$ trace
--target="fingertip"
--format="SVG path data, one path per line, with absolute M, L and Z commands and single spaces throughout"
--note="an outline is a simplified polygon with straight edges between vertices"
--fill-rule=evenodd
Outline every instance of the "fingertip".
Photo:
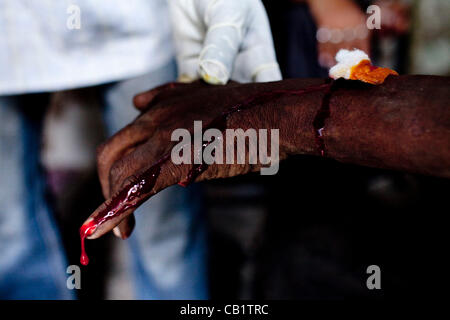
M 196 80 L 197 80 L 197 79 L 187 74 L 181 74 L 177 79 L 178 82 L 186 84 L 186 83 L 190 83 Z
M 117 226 L 118 227 L 114 227 L 113 232 L 114 235 L 119 238 L 122 238 L 119 227 Z
M 134 106 L 139 110 L 143 109 L 144 108 L 150 103 L 153 98 L 153 96 L 150 91 L 145 93 L 139 94 L 135 96 L 134 95 L 133 102 Z
M 277 63 L 273 63 L 269 64 L 263 65 L 258 68 L 255 71 L 253 75 L 253 81 L 256 82 L 265 82 L 278 81 L 282 80 L 282 75 L 279 67 Z
M 133 103 L 136 108 L 141 111 L 145 110 L 151 107 L 151 106 L 155 101 L 157 97 L 160 94 L 167 91 L 181 87 L 182 87 L 183 83 L 175 82 L 170 82 L 142 93 L 136 95 L 133 99 Z
M 223 85 L 227 83 L 229 79 L 229 72 L 225 66 L 221 62 L 212 60 L 202 60 L 199 65 L 199 72 L 203 80 L 208 83 L 214 85 Z

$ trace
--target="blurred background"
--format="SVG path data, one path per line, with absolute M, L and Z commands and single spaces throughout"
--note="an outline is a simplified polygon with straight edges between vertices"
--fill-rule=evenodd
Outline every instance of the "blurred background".
M 207 223 L 209 286 L 211 298 L 266 299 L 330 299 L 346 297 L 376 298 L 413 296 L 419 294 L 420 282 L 433 282 L 430 277 L 437 276 L 443 252 L 434 252 L 430 237 L 436 236 L 432 230 L 441 223 L 443 213 L 448 211 L 449 182 L 442 179 L 347 165 L 327 159 L 299 156 L 282 163 L 276 176 L 251 175 L 224 180 L 201 183 L 202 213 Z M 328 15 L 318 15 L 305 1 L 265 0 L 264 4 L 270 19 L 278 60 L 285 78 L 325 77 L 338 49 L 359 47 L 369 51 L 375 65 L 392 68 L 402 74 L 450 75 L 450 0 L 404 0 L 354 1 L 359 11 L 329 10 Z M 95 166 L 95 149 L 107 136 L 102 113 L 102 102 L 97 88 L 57 92 L 46 101 L 41 156 L 41 163 L 45 173 L 48 195 L 52 203 L 70 264 L 78 264 L 80 252 L 78 229 L 82 222 L 103 200 Z M 89 241 L 88 248 L 92 261 L 88 268 L 83 268 L 82 288 L 78 293 L 80 299 L 134 299 L 127 248 L 124 242 L 110 235 L 95 241 Z M 366 9 L 371 3 L 382 7 L 382 29 L 370 31 L 361 28 L 367 18 Z M 365 283 L 367 266 L 380 265 L 383 290 L 368 291 Z

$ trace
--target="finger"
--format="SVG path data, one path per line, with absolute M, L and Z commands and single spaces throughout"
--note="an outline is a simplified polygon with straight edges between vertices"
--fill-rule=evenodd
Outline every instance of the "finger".
M 253 74 L 252 73 L 252 78 L 253 82 L 265 82 L 278 81 L 282 79 L 281 71 L 279 67 L 278 63 L 269 63 L 267 64 L 263 64 L 256 68 Z
M 263 82 L 278 81 L 282 79 L 281 72 L 278 63 L 274 60 L 274 55 L 271 54 L 272 46 L 257 45 L 242 52 L 237 56 L 233 73 L 231 77 L 232 79 L 241 83 L 256 82 Z
M 109 232 L 118 226 L 121 222 L 132 214 L 134 210 L 132 209 L 125 211 L 119 215 L 116 215 L 110 219 L 106 220 L 98 220 L 99 218 L 104 216 L 103 210 L 108 210 L 106 202 L 99 207 L 97 209 L 83 224 L 81 228 L 82 230 L 86 226 L 90 226 L 90 230 L 88 236 L 85 238 L 90 239 L 96 239 L 100 237 Z
M 159 164 L 155 164 L 139 174 L 135 178 L 129 179 L 137 182 L 128 184 L 112 197 L 99 206 L 83 224 L 81 229 L 89 229 L 88 239 L 94 239 L 98 238 L 117 227 L 141 205 L 157 193 L 170 186 L 182 181 L 187 177 L 193 167 L 192 165 L 175 165 L 170 160 Z M 214 178 L 224 178 L 259 170 L 260 166 L 256 165 L 245 164 L 243 165 L 212 165 L 206 168 L 206 170 L 194 178 L 191 182 Z M 147 189 L 139 193 L 135 193 L 137 183 L 144 181 Z M 160 168 L 160 173 L 155 175 L 155 168 Z M 155 177 L 154 181 L 151 181 L 150 176 Z M 131 173 L 126 168 L 124 172 Z M 136 195 L 131 198 L 130 195 Z
M 118 171 L 115 181 L 125 181 L 120 183 L 119 182 L 114 185 L 126 185 L 122 188 L 109 199 L 99 206 L 83 224 L 82 228 L 86 226 L 90 226 L 90 231 L 88 239 L 95 239 L 112 230 L 120 224 L 124 222 L 124 229 L 127 223 L 122 221 L 128 217 L 143 203 L 156 193 L 171 185 L 175 184 L 188 173 L 189 166 L 182 165 L 176 166 L 170 160 L 157 162 L 145 170 L 137 170 L 133 162 L 129 166 L 122 166 L 122 170 Z M 129 175 L 126 179 L 122 177 Z M 129 180 L 129 184 L 124 182 Z M 128 159 L 132 160 L 133 156 Z M 129 232 L 125 230 L 125 233 Z
M 233 70 L 232 79 L 241 82 L 264 82 L 281 80 L 282 76 L 276 58 L 271 32 L 269 22 L 264 8 L 260 0 L 255 0 L 250 3 L 252 3 L 252 9 L 249 14 L 248 20 L 249 26 L 245 36 L 242 42 L 241 49 L 236 58 Z
M 249 10 L 249 1 L 209 0 L 197 1 L 197 9 L 206 26 L 207 30 L 202 49 L 199 58 L 199 63 L 198 70 L 203 80 L 211 84 L 226 84 L 230 78 L 235 59 L 242 43 L 244 28 L 247 21 Z
M 131 214 L 125 218 L 120 222 L 118 226 L 116 226 L 113 230 L 115 236 L 124 240 L 128 238 L 131 234 L 133 230 L 135 225 L 135 221 L 134 214 Z
M 142 120 L 128 125 L 113 136 L 97 149 L 97 165 L 99 177 L 101 183 L 103 194 L 107 199 L 110 195 L 110 186 L 109 179 L 110 171 L 114 163 L 134 150 L 138 146 L 148 140 L 149 137 L 153 134 L 153 130 L 149 130 L 146 121 Z
M 194 56 L 179 54 L 177 59 L 178 71 L 179 75 L 177 81 L 181 83 L 190 83 L 201 78 L 198 72 L 199 61 L 198 57 L 202 48 L 200 46 L 198 53 Z
M 135 96 L 133 102 L 136 108 L 142 113 L 148 110 L 162 100 L 167 97 L 176 95 L 180 96 L 186 93 L 202 86 L 204 84 L 200 81 L 189 82 L 191 83 L 179 82 L 171 82 L 166 84 L 142 93 Z
M 171 82 L 136 95 L 133 99 L 133 103 L 137 110 L 143 111 L 149 108 L 155 99 L 160 93 L 169 91 L 173 89 L 181 87 L 186 84 L 183 83 Z

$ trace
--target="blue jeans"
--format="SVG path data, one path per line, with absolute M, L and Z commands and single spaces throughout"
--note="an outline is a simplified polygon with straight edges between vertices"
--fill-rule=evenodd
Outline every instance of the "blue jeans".
M 34 112 L 35 104 L 24 106 L 24 97 L 12 96 L 2 96 L 0 100 L 0 299 L 75 299 L 75 292 L 66 288 L 67 273 L 67 264 L 61 242 L 51 209 L 46 200 L 44 178 L 40 169 L 39 159 L 41 128 L 42 119 L 28 116 L 29 112 Z M 204 299 L 208 297 L 207 282 L 205 229 L 201 215 L 198 185 L 187 188 L 172 187 L 165 190 L 148 201 L 135 212 L 137 226 L 128 241 L 132 273 L 136 299 Z M 176 74 L 175 64 L 171 63 L 161 69 L 144 76 L 100 87 L 105 110 L 105 117 L 109 134 L 113 134 L 137 115 L 131 103 L 131 99 L 135 94 L 174 79 Z
M 61 245 L 61 241 L 50 208 L 45 199 L 45 185 L 39 162 L 40 137 L 42 119 L 30 116 L 30 112 L 42 111 L 43 107 L 36 104 L 25 106 L 31 101 L 22 97 L 0 97 L 0 299 L 71 299 L 75 297 L 75 293 L 66 288 L 66 273 L 67 263 Z

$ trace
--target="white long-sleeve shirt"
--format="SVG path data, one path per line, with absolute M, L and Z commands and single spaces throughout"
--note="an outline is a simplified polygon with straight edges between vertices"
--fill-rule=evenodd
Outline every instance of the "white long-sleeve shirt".
M 160 67 L 173 58 L 173 51 L 170 30 L 169 15 L 166 0 L 0 0 L 0 95 L 53 91 L 95 85 L 128 78 L 150 72 Z M 79 8 L 80 28 L 76 28 L 77 7 Z

